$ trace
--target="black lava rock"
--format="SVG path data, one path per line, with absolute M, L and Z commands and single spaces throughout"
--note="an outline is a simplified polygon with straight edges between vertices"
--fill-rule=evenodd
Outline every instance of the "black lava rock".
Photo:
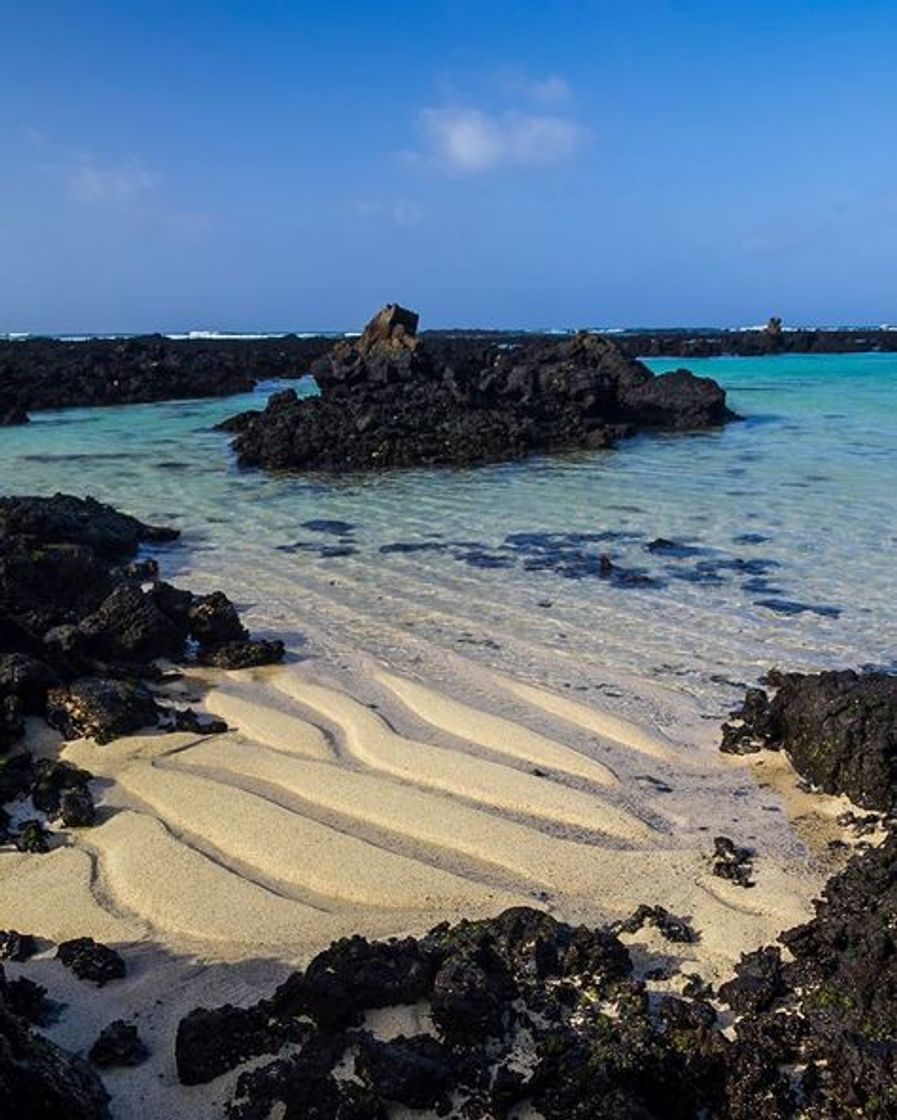
M 300 1024 L 274 1015 L 267 1005 L 261 1004 L 251 1008 L 239 1008 L 229 1005 L 214 1009 L 196 1008 L 179 1022 L 175 1046 L 175 1056 L 179 1079 L 184 1085 L 194 1085 L 208 1082 L 257 1055 L 277 1053 L 288 1041 L 301 1041 L 309 1031 Z
M 0 1116 L 33 1120 L 109 1120 L 108 1097 L 101 1083 L 87 1063 L 67 1053 L 33 1031 L 27 1021 L 15 1010 L 3 972 L 0 968 Z M 16 999 L 21 1003 L 21 994 Z
M 750 690 L 739 716 L 743 724 L 735 730 L 724 728 L 724 750 L 739 750 L 742 742 L 785 750 L 797 773 L 827 793 L 842 794 L 864 807 L 892 813 L 897 807 L 897 675 L 880 672 L 858 673 L 848 670 L 814 674 L 772 673 L 769 682 L 778 689 L 771 701 L 762 690 Z
M 83 677 L 67 687 L 51 690 L 48 696 L 46 718 L 48 723 L 60 731 L 65 739 L 92 738 L 99 744 L 104 744 L 118 737 L 135 733 L 148 726 L 155 726 L 158 722 L 161 710 L 146 687 L 141 684 L 129 681 L 94 677 Z
M 12 930 L 0 930 L 0 961 L 6 960 L 18 962 L 24 962 L 36 953 L 37 949 L 35 938 L 30 934 L 25 934 Z
M 456 465 L 518 458 L 531 452 L 573 447 L 603 448 L 639 427 L 687 429 L 720 425 L 733 416 L 726 408 L 724 391 L 714 382 L 681 370 L 656 377 L 609 339 L 584 332 L 570 339 L 520 340 L 510 347 L 479 338 L 441 338 L 417 336 L 417 315 L 392 303 L 374 317 L 357 340 L 338 343 L 312 369 L 323 395 L 302 401 L 292 389 L 272 395 L 262 413 L 235 418 L 229 424 L 240 465 L 278 469 L 371 470 L 419 465 Z
M 103 986 L 111 980 L 123 978 L 126 974 L 126 967 L 123 958 L 114 950 L 88 937 L 83 937 L 62 942 L 58 945 L 56 956 L 66 968 L 70 968 L 79 979 L 93 982 L 99 986 Z
M 148 1058 L 149 1051 L 139 1036 L 136 1026 L 121 1020 L 115 1020 L 102 1030 L 90 1049 L 89 1058 L 92 1063 L 101 1068 L 107 1068 L 138 1065 Z

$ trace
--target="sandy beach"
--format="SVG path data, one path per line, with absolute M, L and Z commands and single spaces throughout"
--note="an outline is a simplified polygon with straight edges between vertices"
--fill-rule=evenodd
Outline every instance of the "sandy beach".
M 350 672 L 317 660 L 231 673 L 192 672 L 172 694 L 203 694 L 205 709 L 225 719 L 232 730 L 219 736 L 149 734 L 127 737 L 102 747 L 84 739 L 62 745 L 62 758 L 92 771 L 101 814 L 96 828 L 63 833 L 52 853 L 39 859 L 7 852 L 0 868 L 0 926 L 27 929 L 50 942 L 87 935 L 119 948 L 130 964 L 127 980 L 99 992 L 84 990 L 48 952 L 7 972 L 25 971 L 61 1000 L 70 992 L 74 1002 L 48 1034 L 76 1051 L 113 1017 L 134 1018 L 151 1049 L 151 1059 L 136 1070 L 111 1072 L 106 1081 L 115 1117 L 178 1115 L 202 1120 L 218 1115 L 236 1075 L 187 1091 L 177 1081 L 171 1042 L 180 1017 L 197 1005 L 249 1002 L 339 936 L 421 934 L 440 921 L 493 915 L 512 905 L 537 906 L 564 920 L 594 925 L 625 918 L 641 903 L 659 904 L 690 921 L 700 938 L 693 944 L 672 946 L 650 931 L 627 939 L 640 968 L 669 956 L 715 983 L 728 976 L 739 958 L 810 915 L 810 901 L 834 866 L 825 842 L 841 833 L 834 820 L 846 802 L 800 794 L 794 774 L 767 754 L 752 764 L 718 754 L 715 729 L 671 694 L 681 719 L 661 729 L 458 659 L 452 665 L 453 688 L 434 686 L 359 655 Z M 757 850 L 753 887 L 747 891 L 710 873 L 712 839 L 729 834 Z M 58 749 L 53 734 L 34 726 L 30 742 L 37 751 Z

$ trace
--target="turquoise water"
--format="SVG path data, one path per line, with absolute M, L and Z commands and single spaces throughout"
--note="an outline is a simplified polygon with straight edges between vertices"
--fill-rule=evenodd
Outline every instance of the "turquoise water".
M 32 425 L 0 431 L 0 490 L 6 493 L 90 493 L 145 518 L 182 526 L 184 544 L 162 557 L 166 574 L 200 588 L 222 587 L 248 611 L 252 626 L 284 633 L 298 648 L 301 633 L 335 648 L 359 648 L 400 662 L 420 659 L 423 647 L 457 653 L 552 683 L 576 686 L 608 666 L 686 688 L 713 712 L 772 664 L 795 668 L 892 663 L 897 653 L 897 583 L 892 569 L 897 520 L 897 355 L 867 355 L 691 360 L 689 368 L 720 380 L 744 421 L 709 434 L 639 437 L 611 451 L 580 453 L 465 471 L 411 471 L 359 478 L 272 477 L 235 468 L 226 437 L 210 429 L 217 420 L 263 401 L 273 384 L 243 398 L 35 414 Z M 594 574 L 602 552 L 617 566 L 611 579 Z M 657 537 L 681 547 L 648 550 Z M 678 367 L 681 361 L 654 361 L 655 371 Z M 347 523 L 313 528 L 302 526 L 309 520 Z

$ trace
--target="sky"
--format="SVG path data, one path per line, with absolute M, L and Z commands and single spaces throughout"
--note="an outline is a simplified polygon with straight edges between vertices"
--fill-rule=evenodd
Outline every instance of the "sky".
M 0 332 L 356 329 L 383 303 L 396 300 L 419 311 L 423 326 L 553 327 L 747 324 L 778 314 L 789 324 L 897 323 L 897 3 L 860 0 L 593 0 L 391 0 L 389 4 L 343 0 L 0 0 Z

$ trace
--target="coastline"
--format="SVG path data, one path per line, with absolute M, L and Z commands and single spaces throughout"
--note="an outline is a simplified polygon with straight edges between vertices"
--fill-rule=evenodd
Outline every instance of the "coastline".
M 7 969 L 44 982 L 53 998 L 73 1003 L 48 1036 L 76 1051 L 111 1018 L 134 1016 L 153 1055 L 143 1066 L 106 1077 L 115 1117 L 172 1112 L 202 1120 L 213 1115 L 235 1080 L 225 1076 L 208 1088 L 185 1089 L 177 1080 L 171 1043 L 178 1020 L 196 1005 L 244 1004 L 341 935 L 418 936 L 442 920 L 494 915 L 512 904 L 545 908 L 562 920 L 593 926 L 624 918 L 642 904 L 661 905 L 689 921 L 700 937 L 694 944 L 673 947 L 649 930 L 627 939 L 640 972 L 671 956 L 715 985 L 729 976 L 738 959 L 811 915 L 810 901 L 843 859 L 805 848 L 785 814 L 797 777 L 779 776 L 784 793 L 760 788 L 745 761 L 719 755 L 709 733 L 696 740 L 685 708 L 679 728 L 639 726 L 551 692 L 536 692 L 497 676 L 479 685 L 475 709 L 460 682 L 451 696 L 362 660 L 364 677 L 313 661 L 256 671 L 204 674 L 175 687 L 196 697 L 196 685 L 207 688 L 203 705 L 234 728 L 223 736 L 137 735 L 100 748 L 84 740 L 65 744 L 61 756 L 96 773 L 101 821 L 47 857 L 9 856 L 0 886 L 0 922 L 53 940 L 88 935 L 119 947 L 128 959 L 130 977 L 99 993 L 88 993 L 47 955 Z M 746 890 L 710 874 L 712 836 L 727 831 L 756 847 L 755 886 Z M 834 822 L 844 799 L 812 797 L 798 810 L 825 839 L 842 832 Z M 414 751 L 415 777 L 394 773 L 395 753 Z M 505 778 L 504 788 L 482 784 L 484 767 Z M 371 755 L 359 758 L 356 731 L 360 726 Z M 645 791 L 634 775 L 647 773 L 659 784 Z M 523 801 L 509 805 L 507 795 L 518 781 Z M 321 829 L 330 829 L 325 847 L 313 847 Z M 483 693 L 496 699 L 492 711 L 483 711 Z M 448 777 L 439 752 L 451 758 Z

